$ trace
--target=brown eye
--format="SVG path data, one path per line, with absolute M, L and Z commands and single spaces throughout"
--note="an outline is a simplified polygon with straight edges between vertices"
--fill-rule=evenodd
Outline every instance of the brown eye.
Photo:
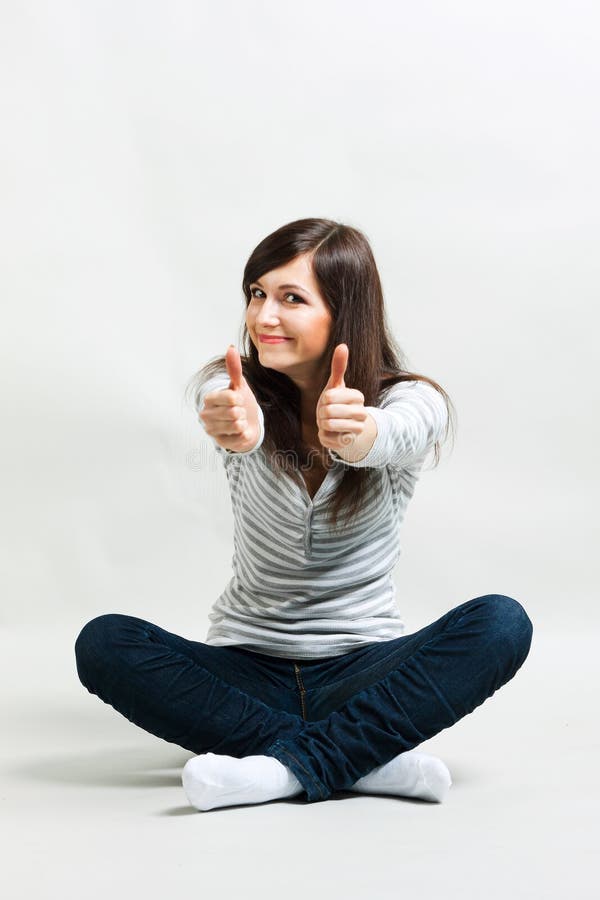
M 294 298 L 292 305 L 304 304 L 306 301 L 301 297 L 292 293 L 284 294 L 284 297 L 290 297 Z M 250 289 L 250 293 L 251 297 L 257 299 L 262 299 L 256 296 L 256 292 L 261 294 L 263 293 L 259 288 L 255 287 Z

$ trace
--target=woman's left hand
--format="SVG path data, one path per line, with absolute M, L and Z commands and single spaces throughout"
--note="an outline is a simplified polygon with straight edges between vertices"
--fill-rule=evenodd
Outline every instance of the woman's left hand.
M 319 440 L 323 447 L 336 451 L 348 451 L 352 454 L 353 448 L 364 447 L 365 439 L 372 445 L 373 437 L 373 420 L 364 408 L 364 396 L 360 390 L 345 387 L 344 376 L 348 363 L 349 349 L 346 343 L 336 345 L 332 358 L 330 377 L 317 402 L 316 413 Z

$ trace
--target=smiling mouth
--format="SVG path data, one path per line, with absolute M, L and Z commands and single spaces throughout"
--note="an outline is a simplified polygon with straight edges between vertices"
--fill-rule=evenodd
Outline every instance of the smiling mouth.
M 259 343 L 267 343 L 269 344 L 274 343 L 282 343 L 286 341 L 291 340 L 291 338 L 284 337 L 280 336 L 270 336 L 258 335 Z

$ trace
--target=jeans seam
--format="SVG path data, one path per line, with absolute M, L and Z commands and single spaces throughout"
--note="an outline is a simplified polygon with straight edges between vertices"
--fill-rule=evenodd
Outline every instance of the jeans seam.
M 279 742 L 278 742 L 273 746 L 278 748 L 282 753 L 289 756 L 308 777 L 318 792 L 321 798 L 327 797 L 327 794 L 323 792 L 321 783 L 315 780 L 311 772 L 305 768 L 299 760 L 286 748 Z
M 362 688 L 345 701 L 344 705 L 357 694 L 362 693 L 362 691 L 379 684 L 414 658 L 416 654 L 430 646 L 434 642 L 445 635 L 447 629 L 446 628 L 431 637 L 423 644 L 412 651 L 409 655 L 394 666 L 390 671 L 383 675 L 371 684 Z M 368 673 L 369 669 L 373 668 L 387 661 L 394 654 L 392 653 L 375 663 L 368 669 L 360 672 L 361 677 Z M 332 687 L 342 684 L 346 678 L 339 681 L 328 684 L 327 687 Z M 316 690 L 321 689 L 317 686 Z M 351 678 L 356 676 L 349 676 Z
M 398 666 L 405 662 L 409 661 L 419 650 L 429 646 L 431 642 L 444 635 L 447 630 L 449 624 L 454 625 L 461 621 L 464 616 L 469 614 L 469 610 L 465 610 L 454 622 L 449 621 L 442 629 L 441 631 L 431 637 L 424 643 L 411 652 Z M 388 655 L 373 663 L 367 668 L 358 673 L 361 677 L 368 675 L 369 671 L 385 663 L 393 656 L 396 651 L 392 650 Z M 344 681 L 351 680 L 355 675 L 347 676 L 333 682 L 328 682 L 327 687 L 333 687 L 341 685 Z M 377 684 L 388 676 L 384 675 L 372 684 Z M 319 690 L 321 686 L 308 690 Z M 396 669 L 394 667 L 388 675 Z M 410 637 L 410 634 L 402 637 Z
M 417 654 L 444 636 L 446 632 L 446 628 L 444 628 L 420 646 L 413 651 L 386 674 L 382 676 L 371 684 L 365 686 L 349 696 L 335 712 L 342 713 L 345 707 L 359 695 L 381 684 L 392 675 L 398 672 L 414 659 Z M 307 722 L 309 726 L 326 720 L 331 713 L 321 719 Z M 413 724 L 407 713 L 403 709 L 403 713 L 409 721 Z M 446 704 L 454 715 L 454 711 Z M 464 617 L 460 615 L 459 619 Z

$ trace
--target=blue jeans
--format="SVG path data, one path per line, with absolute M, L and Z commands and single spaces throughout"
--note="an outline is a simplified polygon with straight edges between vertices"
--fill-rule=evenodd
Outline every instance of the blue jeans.
M 251 755 L 272 755 L 288 767 L 303 786 L 308 802 L 324 800 L 337 790 L 346 790 L 369 771 L 437 734 L 471 712 L 514 676 L 528 655 L 532 637 L 532 623 L 520 603 L 505 595 L 489 594 L 464 602 L 419 631 L 390 640 L 363 645 L 340 656 L 307 660 L 272 657 L 237 646 L 220 647 L 186 639 L 139 618 L 120 614 L 98 615 L 84 626 L 75 643 L 77 671 L 83 685 L 142 729 L 197 754 L 211 752 L 240 758 Z

